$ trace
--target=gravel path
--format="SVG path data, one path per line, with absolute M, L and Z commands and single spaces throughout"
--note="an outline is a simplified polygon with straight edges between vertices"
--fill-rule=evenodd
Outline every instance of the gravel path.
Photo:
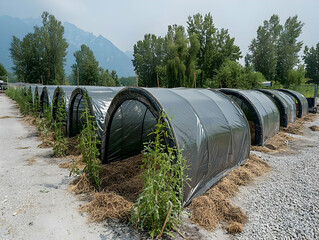
M 272 171 L 266 177 L 259 179 L 255 186 L 243 187 L 239 195 L 232 201 L 240 206 L 248 213 L 249 221 L 245 226 L 243 233 L 237 235 L 235 239 L 319 239 L 319 139 L 319 132 L 312 132 L 308 127 L 312 125 L 319 125 L 319 121 L 317 119 L 315 122 L 307 124 L 304 134 L 299 140 L 292 144 L 292 151 L 289 153 L 284 153 L 272 155 L 255 152 L 271 165 Z

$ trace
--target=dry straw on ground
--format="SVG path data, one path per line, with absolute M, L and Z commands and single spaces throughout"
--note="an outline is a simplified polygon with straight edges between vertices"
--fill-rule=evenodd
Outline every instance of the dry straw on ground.
M 67 139 L 67 149 L 66 153 L 67 157 L 69 155 L 77 156 L 81 154 L 81 149 L 80 151 L 79 145 L 78 134 L 77 136 L 71 137 Z
M 319 131 L 319 126 L 315 125 L 308 127 L 313 131 Z
M 84 212 L 88 212 L 90 221 L 99 222 L 104 220 L 107 218 L 111 218 L 111 219 L 115 218 L 125 220 L 129 218 L 129 214 L 133 203 L 127 200 L 121 196 L 113 192 L 98 192 L 100 193 L 95 193 L 94 198 L 92 201 L 85 205 L 80 208 L 80 211 Z
M 291 142 L 297 140 L 285 132 L 279 132 L 279 133 L 274 136 L 275 137 L 270 138 L 265 146 L 251 146 L 251 150 L 263 152 L 268 153 L 274 153 L 280 151 L 286 151 L 289 149 L 289 145 Z
M 59 166 L 61 168 L 66 168 L 70 170 L 74 169 L 72 168 L 75 167 L 76 167 L 81 171 L 85 168 L 86 164 L 81 160 L 83 160 L 82 155 L 78 155 L 76 156 L 72 155 L 68 155 L 67 158 L 72 160 L 68 162 L 66 162 L 60 163 Z
M 101 166 L 100 179 L 101 183 L 100 192 L 95 192 L 94 188 L 90 185 L 89 181 L 85 175 L 83 175 L 76 180 L 71 187 L 71 190 L 76 193 L 87 193 L 93 195 L 93 200 L 81 207 L 80 211 L 85 211 L 88 213 L 90 221 L 102 221 L 108 218 L 117 218 L 123 220 L 127 220 L 130 214 L 130 210 L 133 203 L 134 203 L 141 192 L 143 187 L 143 181 L 141 177 L 142 171 L 141 167 L 143 156 L 142 154 L 120 161 L 114 162 Z
M 36 119 L 33 117 L 28 115 L 24 117 L 23 120 L 25 122 L 29 124 L 30 125 L 35 125 L 36 123 Z
M 194 199 L 189 206 L 192 212 L 191 221 L 199 225 L 208 230 L 214 230 L 218 224 L 226 224 L 226 228 L 229 233 L 237 233 L 243 230 L 242 225 L 248 221 L 248 216 L 238 207 L 233 206 L 230 201 L 229 198 L 233 197 L 239 190 L 239 186 L 248 185 L 256 176 L 260 176 L 268 171 L 270 166 L 260 158 L 253 154 L 251 154 L 249 159 L 244 164 L 233 171 L 205 193 L 205 194 Z
M 2 116 L 4 117 L 0 117 L 0 119 L 5 119 L 12 118 L 16 118 L 13 116 Z
M 281 131 L 293 134 L 301 135 L 303 134 L 302 131 L 304 128 L 305 121 L 306 122 L 312 122 L 316 120 L 318 116 L 317 114 L 310 114 L 310 113 L 305 116 L 301 118 L 297 118 L 295 122 L 294 123 L 290 123 L 287 128 L 286 128 L 281 127 L 280 129 Z

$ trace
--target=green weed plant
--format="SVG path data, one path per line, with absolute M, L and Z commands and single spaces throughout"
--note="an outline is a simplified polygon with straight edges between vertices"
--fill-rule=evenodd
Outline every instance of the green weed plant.
M 185 180 L 189 180 L 185 172 L 187 168 L 186 161 L 182 155 L 182 151 L 164 144 L 164 138 L 169 138 L 167 130 L 166 114 L 162 113 L 159 118 L 152 135 L 154 140 L 146 143 L 143 151 L 144 157 L 142 168 L 144 170 L 142 175 L 144 182 L 144 187 L 142 192 L 133 206 L 131 210 L 131 223 L 143 230 L 147 230 L 152 238 L 157 236 L 160 237 L 163 233 L 172 236 L 172 231 L 179 222 L 180 215 L 182 214 L 182 195 Z
M 65 156 L 68 148 L 67 145 L 67 138 L 66 140 L 64 129 L 66 116 L 65 103 L 63 99 L 59 99 L 57 102 L 56 119 L 54 123 L 54 131 L 55 141 L 53 147 L 54 155 L 58 157 L 62 157 Z
M 97 147 L 100 143 L 97 134 L 97 128 L 94 116 L 91 115 L 90 110 L 88 104 L 89 97 L 86 91 L 84 95 L 85 99 L 84 103 L 85 105 L 85 109 L 80 118 L 83 120 L 84 124 L 83 129 L 79 136 L 79 144 L 83 159 L 83 162 L 86 163 L 86 167 L 83 169 L 83 173 L 85 173 L 88 178 L 93 185 L 99 190 L 100 186 L 100 168 L 99 151 Z M 76 167 L 78 162 L 74 164 L 74 165 L 70 173 L 71 176 L 73 173 L 80 174 L 80 170 Z

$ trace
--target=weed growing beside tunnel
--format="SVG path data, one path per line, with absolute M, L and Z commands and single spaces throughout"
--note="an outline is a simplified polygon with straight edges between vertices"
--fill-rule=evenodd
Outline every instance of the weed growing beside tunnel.
M 85 168 L 83 169 L 83 173 L 87 175 L 91 183 L 99 190 L 100 184 L 100 166 L 99 151 L 97 147 L 100 143 L 99 138 L 98 140 L 96 123 L 94 118 L 95 117 L 91 115 L 90 110 L 88 104 L 88 98 L 87 91 L 84 95 L 85 99 L 84 103 L 85 105 L 85 109 L 81 116 L 84 123 L 83 129 L 79 136 L 80 147 L 83 158 L 83 162 L 87 164 Z M 70 173 L 70 175 L 73 173 L 80 174 L 79 169 L 75 166 L 77 166 L 78 162 L 76 162 Z
M 32 110 L 32 97 L 29 91 L 24 91 L 26 90 L 22 88 L 18 88 L 16 89 L 12 87 L 9 87 L 6 91 L 6 93 L 10 98 L 14 100 L 18 103 L 21 114 L 25 116 L 29 114 Z
M 65 156 L 67 151 L 67 139 L 65 138 L 65 134 L 63 130 L 63 128 L 65 125 L 66 114 L 65 107 L 65 102 L 61 99 L 58 101 L 56 115 L 56 120 L 54 124 L 54 131 L 55 141 L 53 147 L 54 152 L 55 156 L 60 157 Z
M 144 181 L 144 187 L 142 192 L 133 206 L 131 212 L 132 212 L 131 221 L 134 225 L 144 230 L 148 230 L 151 237 L 160 237 L 164 233 L 171 235 L 175 225 L 179 224 L 179 218 L 182 212 L 182 197 L 184 182 L 188 178 L 185 174 L 186 166 L 186 160 L 182 157 L 181 150 L 167 146 L 162 139 L 168 138 L 167 129 L 166 116 L 163 112 L 159 118 L 154 131 L 151 133 L 155 139 L 146 144 L 143 151 L 144 157 L 142 168 L 143 168 L 143 172 L 142 176 Z

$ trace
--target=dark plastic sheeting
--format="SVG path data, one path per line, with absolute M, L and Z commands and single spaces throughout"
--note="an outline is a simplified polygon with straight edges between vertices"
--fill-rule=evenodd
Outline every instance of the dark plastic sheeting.
M 36 95 L 39 101 L 40 99 L 39 100 L 40 96 L 39 94 L 41 94 L 42 88 L 45 86 L 40 85 L 42 86 L 36 85 L 30 85 L 29 89 L 31 87 L 32 98 L 33 102 L 34 102 Z
M 43 111 L 44 104 L 52 109 L 53 98 L 54 92 L 57 87 L 58 86 L 53 85 L 51 86 L 47 86 L 43 87 L 42 92 L 40 96 L 40 107 Z
M 273 136 L 279 132 L 280 122 L 280 114 L 278 109 L 275 103 L 267 96 L 259 91 L 253 90 L 224 89 L 219 89 L 219 91 L 223 92 L 236 101 L 241 108 L 245 114 L 248 121 L 249 121 L 251 133 L 251 141 L 252 145 L 256 145 L 263 146 L 267 142 L 269 138 Z
M 105 116 L 109 106 L 113 98 L 123 87 L 109 87 L 87 86 L 82 86 L 75 89 L 72 93 L 70 99 L 69 107 L 69 111 L 68 115 L 69 117 L 67 125 L 68 125 L 67 130 L 70 137 L 74 136 L 77 134 L 79 134 L 82 129 L 83 121 L 80 116 L 85 109 L 84 100 L 85 102 L 84 95 L 85 89 L 87 90 L 89 99 L 88 103 L 92 116 L 94 116 L 97 124 L 98 130 L 97 132 L 100 139 L 101 139 L 103 131 L 104 125 Z
M 106 115 L 102 146 L 102 155 L 103 163 L 124 159 L 141 152 L 144 142 L 150 140 L 148 135 L 154 128 L 160 111 L 164 110 L 168 116 L 167 122 L 169 127 L 168 132 L 170 137 L 165 141 L 169 145 L 183 150 L 183 154 L 190 168 L 188 174 L 191 179 L 190 186 L 185 186 L 184 193 L 184 204 L 188 203 L 195 197 L 203 193 L 219 180 L 229 171 L 240 164 L 249 157 L 250 145 L 250 140 L 248 123 L 242 111 L 230 98 L 219 92 L 203 89 L 177 89 L 143 88 L 130 87 L 122 90 L 115 96 Z
M 43 90 L 44 86 L 36 86 L 35 89 L 34 96 L 34 100 L 37 99 L 39 100 L 37 101 L 40 101 L 40 97 L 42 93 L 42 88 Z
M 290 94 L 297 102 L 297 117 L 300 118 L 308 114 L 308 103 L 307 99 L 304 95 L 299 92 L 293 90 L 285 89 L 277 89 L 280 91 Z
M 293 98 L 290 95 L 280 91 L 276 90 L 272 90 L 260 89 L 261 92 L 271 97 L 275 102 L 280 112 L 281 126 L 286 127 L 287 127 L 289 123 L 291 123 L 295 122 L 296 118 L 296 105 Z
M 68 118 L 68 114 L 70 98 L 72 93 L 77 86 L 58 86 L 55 90 L 53 96 L 53 117 L 55 120 L 56 116 L 56 111 L 57 105 L 59 100 L 63 100 L 65 104 L 66 117 L 66 121 Z

